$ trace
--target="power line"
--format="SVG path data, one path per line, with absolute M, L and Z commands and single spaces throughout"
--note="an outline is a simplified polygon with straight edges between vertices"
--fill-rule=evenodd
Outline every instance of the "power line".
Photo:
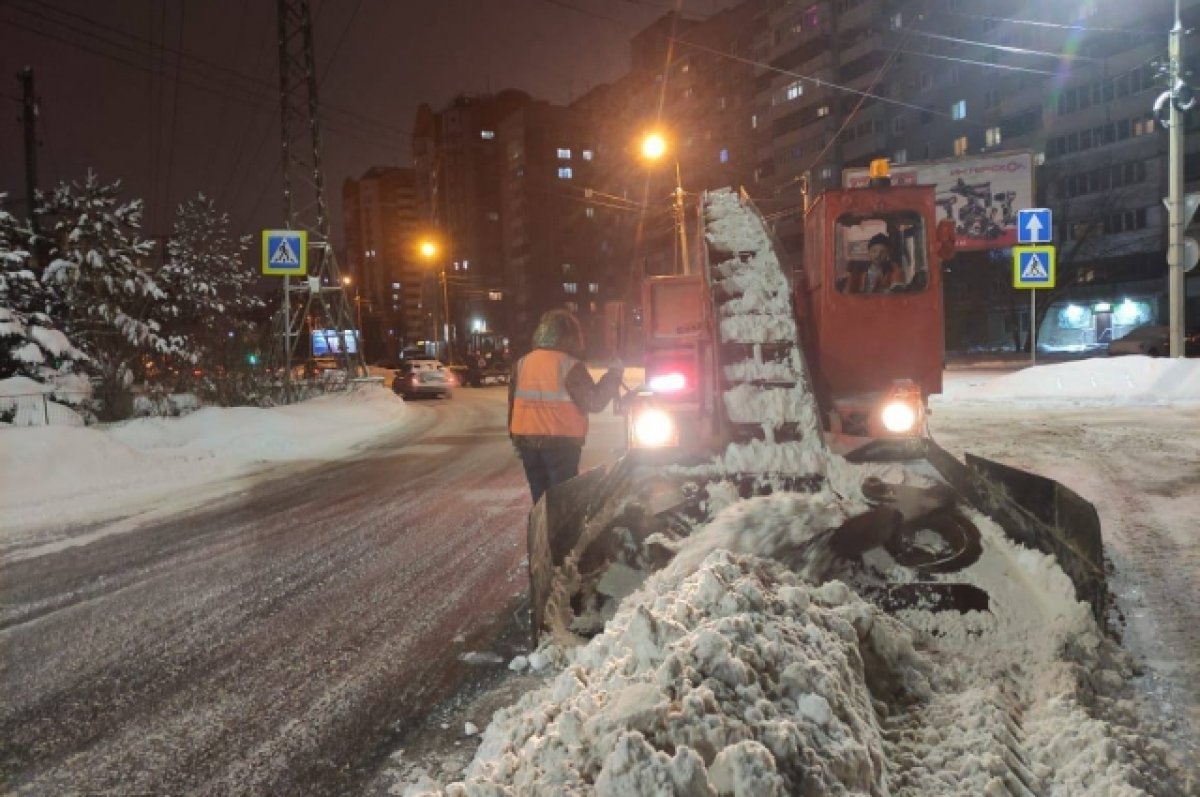
M 933 39 L 955 43 L 994 49 L 1013 54 L 1055 58 L 1060 60 L 1075 61 L 1097 62 L 1101 59 L 1073 54 L 1037 50 L 955 37 L 912 28 L 906 29 L 918 35 Z
M 227 87 L 249 93 L 255 102 L 274 97 L 277 87 L 272 82 L 239 72 L 227 66 L 193 55 L 153 42 L 122 29 L 81 14 L 43 2 L 31 7 L 26 0 L 16 0 L 16 4 L 8 6 L 16 11 L 73 31 L 140 56 L 146 56 L 145 52 L 136 49 L 130 45 L 100 36 L 95 29 L 107 30 L 142 47 L 150 46 L 152 52 L 171 55 L 204 68 L 229 75 L 241 81 L 244 85 L 229 83 Z M 322 108 L 377 127 L 384 131 L 406 137 L 410 132 L 391 124 L 328 102 L 322 104 Z M 45 9 L 86 24 L 88 28 L 80 28 L 62 20 L 44 14 Z M 27 30 L 34 30 L 25 26 L 20 26 Z M 145 67 L 129 64 L 138 68 Z
M 171 191 L 173 179 L 173 167 L 175 159 L 175 149 L 180 87 L 179 81 L 181 68 L 181 59 L 176 59 L 175 82 L 172 97 L 172 109 L 168 150 L 166 189 L 164 195 L 165 202 L 168 203 L 167 214 L 169 220 L 172 214 L 170 213 Z M 181 3 L 180 8 L 180 14 L 177 38 L 177 48 L 182 50 L 186 12 L 186 3 Z
M 1058 72 L 1011 65 L 997 64 L 952 56 L 906 49 L 898 51 L 905 54 L 978 66 L 1046 76 L 1056 76 Z
M 362 5 L 362 0 L 358 0 L 347 22 L 343 28 L 338 40 L 331 55 L 318 79 L 318 85 L 323 83 L 336 60 L 337 56 L 341 49 Z
M 947 11 L 946 13 L 956 16 L 987 21 L 1007 23 L 1085 32 L 1097 32 L 1120 33 L 1158 37 L 1162 35 L 1162 31 L 1155 31 L 1144 29 L 1135 29 L 1104 27 L 1097 27 L 1056 23 L 1024 19 L 1007 18 L 954 11 Z

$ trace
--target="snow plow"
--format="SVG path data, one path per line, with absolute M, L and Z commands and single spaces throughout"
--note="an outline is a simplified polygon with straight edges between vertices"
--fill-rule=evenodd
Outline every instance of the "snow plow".
M 931 439 L 927 423 L 929 395 L 941 392 L 944 357 L 941 262 L 953 254 L 953 223 L 938 225 L 932 186 L 891 186 L 885 164 L 873 167 L 870 187 L 827 191 L 806 212 L 804 266 L 793 274 L 781 267 L 777 245 L 750 199 L 728 189 L 705 194 L 699 273 L 646 278 L 642 298 L 646 382 L 621 399 L 628 449 L 621 459 L 549 490 L 531 513 L 528 534 L 533 634 L 591 636 L 648 574 L 669 564 L 692 534 L 737 500 L 786 492 L 823 496 L 841 507 L 837 521 L 806 536 L 761 541 L 756 550 L 818 580 L 837 576 L 890 612 L 914 606 L 940 611 L 988 611 L 990 597 L 980 586 L 953 577 L 977 561 L 989 545 L 976 520 L 987 517 L 1011 540 L 1054 558 L 1103 628 L 1107 600 L 1099 517 L 1091 504 L 1053 480 L 970 455 L 961 462 Z

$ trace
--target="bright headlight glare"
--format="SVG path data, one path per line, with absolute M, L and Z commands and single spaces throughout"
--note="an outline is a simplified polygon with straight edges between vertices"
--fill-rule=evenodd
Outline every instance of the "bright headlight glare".
M 648 409 L 639 413 L 635 418 L 633 430 L 635 441 L 639 446 L 649 448 L 658 448 L 671 444 L 675 435 L 675 423 L 669 414 L 659 409 Z
M 912 430 L 917 420 L 917 412 L 909 402 L 894 400 L 887 403 L 883 408 L 881 415 L 882 423 L 887 430 L 893 433 L 906 433 Z

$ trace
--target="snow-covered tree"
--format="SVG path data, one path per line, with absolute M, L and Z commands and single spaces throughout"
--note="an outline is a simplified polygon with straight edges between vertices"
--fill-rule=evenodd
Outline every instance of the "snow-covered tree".
M 0 209 L 0 380 L 20 375 L 41 382 L 57 382 L 59 378 L 73 373 L 86 358 L 55 325 L 46 311 L 48 296 L 30 264 L 30 247 L 31 231 L 10 214 Z M 5 196 L 0 193 L 0 204 Z
M 84 183 L 60 184 L 46 199 L 41 210 L 50 239 L 51 259 L 42 280 L 51 295 L 56 314 L 69 338 L 91 358 L 98 379 L 97 392 L 105 418 L 126 417 L 132 403 L 129 389 L 147 357 L 164 356 L 191 357 L 181 337 L 164 333 L 160 319 L 179 316 L 179 307 L 159 283 L 147 261 L 153 245 L 139 237 L 143 204 L 140 199 L 122 203 L 119 198 L 120 182 L 105 185 L 90 171 Z
M 160 282 L 178 301 L 181 312 L 177 318 L 164 321 L 164 328 L 188 339 L 188 350 L 195 354 L 203 372 L 198 388 L 225 404 L 235 401 L 242 390 L 239 386 L 246 374 L 246 353 L 254 337 L 254 314 L 264 303 L 252 290 L 257 274 L 247 265 L 245 256 L 252 242 L 249 236 L 237 237 L 232 232 L 228 214 L 218 211 L 212 199 L 200 194 L 179 206 L 170 240 L 167 245 L 168 259 L 160 274 Z

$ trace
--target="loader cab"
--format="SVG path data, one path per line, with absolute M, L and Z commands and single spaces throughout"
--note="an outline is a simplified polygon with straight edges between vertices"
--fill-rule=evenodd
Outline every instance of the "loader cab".
M 829 191 L 820 196 L 806 214 L 804 261 L 795 286 L 806 357 L 812 365 L 815 386 L 834 446 L 850 451 L 868 441 L 920 438 L 924 433 L 924 412 L 929 394 L 941 392 L 944 355 L 942 288 L 933 186 L 883 186 Z M 884 408 L 902 396 L 916 414 L 911 429 L 897 430 L 885 421 Z

